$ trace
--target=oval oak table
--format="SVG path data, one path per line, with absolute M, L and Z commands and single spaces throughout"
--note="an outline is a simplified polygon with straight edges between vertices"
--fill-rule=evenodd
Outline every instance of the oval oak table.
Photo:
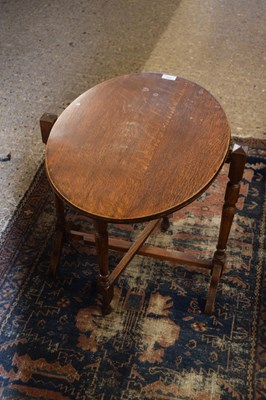
M 44 114 L 40 120 L 43 140 L 46 145 L 46 169 L 48 178 L 55 195 L 57 219 L 50 271 L 54 275 L 57 270 L 65 236 L 79 237 L 90 243 L 96 243 L 100 273 L 98 285 L 98 291 L 101 298 L 103 315 L 110 312 L 115 282 L 136 253 L 206 269 L 212 273 L 205 311 L 210 314 L 213 310 L 218 283 L 224 269 L 226 257 L 225 250 L 235 210 L 246 158 L 246 150 L 236 144 L 230 153 L 230 128 L 224 112 L 217 100 L 201 86 L 179 77 L 157 73 L 137 73 L 111 79 L 93 87 L 72 102 L 57 120 L 56 115 Z M 205 191 L 218 174 L 225 161 L 230 161 L 229 180 L 226 191 L 217 248 L 212 260 L 201 260 L 194 256 L 181 252 L 145 245 L 145 241 L 160 222 L 163 231 L 169 227 L 168 216 L 192 202 Z M 108 238 L 108 223 L 131 223 L 149 221 L 134 243 Z M 95 221 L 95 236 L 67 227 L 64 214 L 64 202 Z M 108 263 L 108 248 L 127 252 L 110 274 Z

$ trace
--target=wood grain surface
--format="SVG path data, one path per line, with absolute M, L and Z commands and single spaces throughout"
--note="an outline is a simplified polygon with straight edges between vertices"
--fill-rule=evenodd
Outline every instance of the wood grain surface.
M 221 168 L 227 155 L 230 143 L 230 129 L 224 111 L 214 97 L 197 84 L 178 77 L 174 80 L 166 79 L 159 73 L 138 73 L 115 78 L 95 86 L 76 99 L 60 116 L 54 125 L 47 142 L 46 157 L 47 174 L 51 184 L 58 195 L 67 203 L 93 217 L 112 222 L 133 222 L 149 220 L 173 212 L 192 201 L 207 188 Z

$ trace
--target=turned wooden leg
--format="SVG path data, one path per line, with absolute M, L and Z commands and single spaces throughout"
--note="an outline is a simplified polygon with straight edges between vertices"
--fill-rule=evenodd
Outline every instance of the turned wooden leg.
M 98 286 L 98 292 L 101 298 L 102 306 L 102 311 L 103 315 L 109 314 L 112 310 L 111 306 L 110 304 L 114 294 L 114 284 L 110 285 L 109 281 L 109 277 L 110 273 L 109 273 L 108 250 L 108 237 L 107 224 L 105 221 L 95 220 L 95 239 L 99 266 L 100 272 Z
M 240 182 L 243 176 L 247 155 L 247 149 L 236 144 L 235 144 L 232 151 L 230 159 L 230 165 L 228 177 L 229 177 L 229 181 L 227 185 L 224 204 L 222 214 L 217 249 L 214 254 L 213 258 L 212 275 L 210 287 L 205 308 L 205 313 L 211 314 L 213 310 L 214 306 L 218 283 L 223 272 L 224 272 L 226 259 L 226 247 L 235 212 L 240 189 Z
M 55 194 L 55 199 L 56 217 L 57 217 L 55 230 L 53 244 L 51 260 L 50 266 L 48 271 L 50 275 L 55 276 L 58 269 L 60 258 L 62 251 L 63 243 L 65 235 L 65 223 L 64 208 L 64 204 L 62 200 Z
M 207 298 L 205 308 L 205 313 L 211 315 L 213 311 L 214 307 L 217 290 L 221 275 L 223 266 L 218 264 L 213 264 L 211 275 L 211 280 L 210 284 Z

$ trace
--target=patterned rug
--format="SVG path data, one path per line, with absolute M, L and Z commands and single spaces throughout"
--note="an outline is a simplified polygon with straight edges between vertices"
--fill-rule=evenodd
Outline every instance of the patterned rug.
M 265 339 L 266 321 L 265 286 L 263 279 L 263 266 L 265 262 L 265 204 L 266 150 L 258 149 L 250 152 L 240 197 L 228 247 L 228 265 L 218 290 L 215 311 L 211 317 L 203 313 L 209 280 L 208 275 L 165 262 L 136 256 L 120 278 L 115 288 L 114 309 L 110 315 L 102 318 L 95 291 L 97 268 L 95 249 L 79 242 L 65 242 L 59 276 L 56 280 L 47 279 L 46 272 L 49 264 L 54 218 L 53 198 L 41 166 L 28 192 L 19 207 L 4 236 L 0 250 L 1 293 L 0 392 L 1 399 L 105 400 L 140 399 L 220 400 L 265 399 Z M 173 216 L 169 230 L 165 233 L 155 232 L 149 241 L 154 244 L 180 250 L 188 250 L 204 258 L 211 258 L 216 245 L 220 216 L 227 176 L 227 165 L 214 184 L 196 201 Z M 134 239 L 142 227 L 142 223 L 131 226 L 122 225 L 109 227 L 114 236 Z M 67 218 L 92 229 L 91 222 L 67 209 Z M 122 255 L 112 252 L 110 256 L 110 264 L 115 265 Z

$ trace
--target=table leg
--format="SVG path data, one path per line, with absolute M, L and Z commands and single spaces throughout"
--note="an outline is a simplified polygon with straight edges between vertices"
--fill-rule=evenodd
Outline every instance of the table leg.
M 95 239 L 99 266 L 100 272 L 98 286 L 98 293 L 100 294 L 102 303 L 102 311 L 103 315 L 109 314 L 112 310 L 111 306 L 110 304 L 114 294 L 114 285 L 109 283 L 109 277 L 110 273 L 109 273 L 108 250 L 108 237 L 107 224 L 105 221 L 95 220 Z
M 57 218 L 54 236 L 52 251 L 51 261 L 48 273 L 53 276 L 55 276 L 57 271 L 62 251 L 63 243 L 65 235 L 65 223 L 64 208 L 64 204 L 62 200 L 55 194 L 55 198 L 56 218 Z
M 226 259 L 226 247 L 234 216 L 236 209 L 236 204 L 238 199 L 240 188 L 240 182 L 243 176 L 247 154 L 247 148 L 244 148 L 238 145 L 235 145 L 232 151 L 231 156 L 229 172 L 228 177 L 229 177 L 229 181 L 227 185 L 224 204 L 222 214 L 217 249 L 214 254 L 212 265 L 212 278 L 205 308 L 205 313 L 211 314 L 213 310 L 214 306 L 218 283 L 223 272 L 224 272 Z
M 173 215 L 174 214 L 170 214 L 166 216 L 163 216 L 161 224 L 161 230 L 162 232 L 166 232 L 169 228 L 170 226 L 169 217 L 170 219 Z

